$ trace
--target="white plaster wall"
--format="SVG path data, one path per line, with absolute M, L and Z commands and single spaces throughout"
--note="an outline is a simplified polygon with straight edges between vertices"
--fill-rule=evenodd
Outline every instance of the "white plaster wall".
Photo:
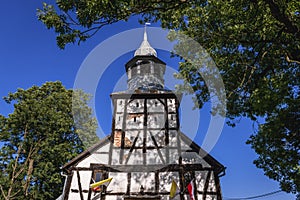
M 120 157 L 119 154 L 120 156 L 120 149 L 113 149 L 112 152 L 112 165 L 120 165 L 119 161 Z
M 124 110 L 124 106 L 126 102 L 126 100 L 124 99 L 118 99 L 117 102 L 116 107 L 117 105 L 116 111 L 119 112 L 123 112 Z
M 144 115 L 138 114 L 140 115 L 136 115 L 134 118 L 133 115 L 128 115 L 126 121 L 126 128 L 129 129 L 142 129 L 143 127 L 143 121 Z
M 123 113 L 119 114 L 116 114 L 115 121 L 115 129 L 122 129 L 123 117 Z
M 211 174 L 208 187 L 208 191 L 211 192 L 216 192 L 217 191 L 215 182 L 214 178 L 214 174 L 212 172 Z
M 177 147 L 177 135 L 178 135 L 177 131 L 172 130 L 170 131 L 169 132 L 169 146 L 173 147 Z
M 177 124 L 176 119 L 176 114 L 169 114 L 168 117 L 169 124 L 169 128 L 176 128 Z
M 93 154 L 89 156 L 88 157 L 77 164 L 76 167 L 90 167 L 91 162 L 92 163 L 95 164 L 99 163 L 104 164 L 108 164 L 108 159 L 109 155 L 107 154 Z
M 78 193 L 74 193 L 70 192 L 68 198 L 70 200 L 75 200 L 80 199 L 80 194 Z
M 153 191 L 155 188 L 155 173 L 149 172 L 147 173 L 143 172 L 133 172 L 131 175 L 131 186 L 130 191 L 133 192 L 139 192 L 140 190 L 141 185 L 143 185 L 144 189 L 145 192 L 149 191 Z
M 80 199 L 80 195 L 78 191 L 78 193 L 75 193 L 70 190 L 73 189 L 77 189 L 79 192 L 78 182 L 77 176 L 76 172 L 73 172 L 72 181 L 71 180 L 71 185 L 69 193 L 69 199 Z
M 200 171 L 196 171 L 195 174 L 195 178 L 196 186 L 198 191 L 203 191 L 204 189 L 205 179 L 207 175 L 207 172 Z
M 182 163 L 185 164 L 200 164 L 204 167 L 211 167 L 205 160 L 198 155 L 198 153 L 194 152 L 182 152 Z
M 159 174 L 159 192 L 169 192 L 171 187 L 172 181 L 174 180 L 179 187 L 179 173 L 177 172 L 162 172 L 160 173 Z
M 107 144 L 104 145 L 100 148 L 95 151 L 96 152 L 107 152 L 108 154 L 110 147 L 110 143 L 108 140 Z
M 168 112 L 175 112 L 176 110 L 175 103 L 175 99 L 168 99 L 167 102 L 168 108 Z
M 126 131 L 125 133 L 125 137 L 127 138 L 133 143 L 134 140 L 137 136 L 139 132 L 140 132 L 142 131 Z M 141 146 L 142 144 L 142 140 L 141 138 L 142 134 L 140 133 L 138 139 L 138 140 L 135 146 Z
M 163 128 L 165 124 L 165 119 L 164 114 L 151 114 L 151 113 L 146 117 L 148 117 L 147 122 L 147 127 L 150 128 Z
M 152 135 L 154 136 L 156 143 L 157 141 L 158 146 L 165 146 L 165 131 L 161 130 L 162 131 L 152 131 Z
M 186 144 L 185 142 L 180 139 L 181 149 L 182 151 L 191 150 L 193 149 L 189 146 L 191 144 Z
M 135 165 L 139 164 L 139 165 L 143 164 L 143 157 L 142 153 L 143 154 L 141 149 L 137 149 L 133 150 L 133 151 L 128 161 L 128 164 L 131 165 Z
M 89 190 L 90 182 L 91 181 L 92 171 L 80 171 L 79 173 L 80 177 L 82 190 Z
M 169 152 L 169 163 L 172 164 L 178 164 L 179 162 L 179 154 L 177 149 L 170 149 Z
M 206 200 L 217 200 L 217 195 L 207 195 L 206 198 Z
M 80 199 L 80 195 L 79 190 L 78 181 L 77 173 L 75 172 L 74 171 L 72 179 L 71 184 L 69 195 L 69 199 L 75 200 L 76 199 Z M 89 190 L 90 183 L 92 172 L 92 171 L 79 171 L 80 179 L 82 190 Z M 86 199 L 88 198 L 88 193 L 83 192 L 83 196 L 85 200 Z M 78 192 L 72 192 L 72 189 L 74 189 L 78 190 Z
M 208 172 L 198 171 L 196 171 L 195 174 L 195 179 L 197 187 L 198 192 L 199 191 L 203 191 L 204 189 L 204 187 Z M 209 180 L 208 189 L 207 191 L 212 192 L 216 192 L 217 190 L 216 184 L 215 182 L 213 173 L 212 172 L 209 178 L 208 176 Z
M 127 173 L 122 173 L 110 172 L 108 176 L 113 178 L 111 182 L 107 188 L 107 191 L 113 190 L 115 192 L 123 192 L 125 193 L 127 189 Z
M 198 200 L 202 200 L 203 199 L 203 195 L 202 194 L 198 194 L 197 198 L 198 196 Z
M 149 150 L 147 151 L 146 162 L 148 164 L 163 164 L 163 162 L 158 153 L 157 149 L 152 149 L 154 150 Z M 165 161 L 166 161 L 166 157 L 164 151 L 161 151 L 161 152 L 163 156 L 162 156 L 164 160 Z
M 157 99 L 150 99 L 148 100 L 147 101 L 147 110 L 149 113 L 154 112 L 164 112 L 164 107 L 162 103 Z M 164 101 L 163 99 L 162 101 Z
M 113 195 L 106 195 L 105 199 L 108 200 L 117 200 L 118 199 L 117 196 Z
M 92 154 L 84 159 L 75 166 L 78 167 L 90 167 L 91 162 L 92 163 L 95 163 L 108 164 L 108 154 L 99 154 L 93 153 Z M 106 152 L 108 153 L 109 149 L 109 144 L 110 144 L 109 142 L 94 152 Z
M 127 112 L 129 113 L 133 113 L 142 112 L 144 111 L 144 100 L 142 99 L 136 99 L 132 101 L 128 104 L 127 108 Z

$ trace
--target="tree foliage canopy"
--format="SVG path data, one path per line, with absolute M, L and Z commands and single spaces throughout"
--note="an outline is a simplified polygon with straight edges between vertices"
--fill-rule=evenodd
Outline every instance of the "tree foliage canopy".
M 91 110 L 87 105 L 88 95 L 81 92 L 75 92 L 65 89 L 60 82 L 48 82 L 40 87 L 34 86 L 26 90 L 20 89 L 14 93 L 10 93 L 5 99 L 6 102 L 14 105 L 14 111 L 6 117 L 0 115 L 0 140 L 1 144 L 0 153 L 0 168 L 1 172 L 0 179 L 0 199 L 55 199 L 61 194 L 63 186 L 63 178 L 60 174 L 60 167 L 84 150 L 84 142 L 90 144 L 95 143 L 98 139 L 96 135 L 96 121 L 91 115 Z M 72 96 L 81 96 L 77 100 L 73 109 L 81 112 L 86 118 L 83 124 L 89 123 L 89 129 L 85 129 L 86 140 L 83 142 L 77 133 L 80 128 L 76 127 L 73 119 L 72 104 Z
M 288 192 L 300 192 L 300 174 L 299 167 L 300 163 L 299 131 L 300 127 L 299 118 L 299 106 L 300 48 L 300 2 L 296 0 L 285 1 L 281 0 L 239 0 L 235 1 L 203 0 L 154 0 L 146 1 L 124 0 L 82 0 L 78 1 L 64 0 L 56 0 L 56 6 L 44 4 L 44 8 L 38 11 L 38 18 L 49 28 L 53 28 L 57 34 L 57 43 L 60 48 L 64 48 L 67 43 L 81 42 L 92 36 L 103 26 L 122 20 L 127 20 L 134 15 L 139 15 L 142 21 L 159 22 L 163 28 L 175 29 L 193 38 L 203 46 L 214 60 L 222 75 L 226 90 L 228 123 L 233 125 L 242 117 L 247 117 L 254 121 L 261 117 L 265 120 L 248 142 L 260 156 L 255 162 L 258 167 L 263 169 L 267 176 L 280 182 L 282 189 Z M 200 107 L 209 100 L 208 90 L 203 79 L 187 61 L 180 64 L 180 76 L 193 87 Z

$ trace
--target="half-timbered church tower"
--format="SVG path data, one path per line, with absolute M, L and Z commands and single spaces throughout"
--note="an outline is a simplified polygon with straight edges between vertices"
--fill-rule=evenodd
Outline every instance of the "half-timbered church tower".
M 166 64 L 157 57 L 157 52 L 149 44 L 145 27 L 143 40 L 139 48 L 135 51 L 134 56 L 125 66 L 128 79 L 128 90 L 111 94 L 114 109 L 112 123 L 112 131 L 110 135 L 101 140 L 95 145 L 79 155 L 68 163 L 63 166 L 63 170 L 66 175 L 65 185 L 61 199 L 70 200 L 92 200 L 96 199 L 107 200 L 138 200 L 145 199 L 154 200 L 185 199 L 202 200 L 222 200 L 219 177 L 224 175 L 225 167 L 207 153 L 180 131 L 179 116 L 180 96 L 171 91 L 164 88 L 164 76 Z M 91 184 L 96 183 L 102 180 L 111 180 L 109 184 L 101 184 L 96 189 L 91 187 Z M 171 186 L 173 187 L 172 191 L 174 198 L 170 197 Z

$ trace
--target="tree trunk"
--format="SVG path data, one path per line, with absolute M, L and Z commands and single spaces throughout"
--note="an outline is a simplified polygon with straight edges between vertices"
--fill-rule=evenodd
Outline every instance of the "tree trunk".
M 34 161 L 31 157 L 29 160 L 29 165 L 27 173 L 27 177 L 26 182 L 24 186 L 25 197 L 26 196 L 28 196 L 28 190 L 32 174 L 33 169 L 33 165 Z

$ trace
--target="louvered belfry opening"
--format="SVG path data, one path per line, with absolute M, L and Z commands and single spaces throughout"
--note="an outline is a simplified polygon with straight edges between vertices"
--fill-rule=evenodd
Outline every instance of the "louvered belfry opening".
M 157 53 L 148 41 L 146 28 L 144 34 L 144 39 L 132 58 L 125 66 L 128 79 L 127 84 L 129 88 L 125 91 L 116 92 L 111 94 L 114 110 L 112 122 L 112 133 L 86 152 L 66 164 L 64 168 L 68 173 L 65 189 L 64 199 L 74 199 L 129 200 L 138 199 L 169 200 L 172 181 L 177 184 L 178 190 L 174 199 L 187 200 L 191 198 L 187 188 L 188 184 L 193 183 L 193 200 L 222 200 L 219 177 L 224 174 L 224 166 L 208 154 L 184 134 L 180 130 L 179 110 L 181 95 L 164 88 L 164 76 L 166 64 L 157 57 Z M 102 185 L 97 192 L 88 187 L 100 177 L 104 179 L 113 178 L 108 186 Z

